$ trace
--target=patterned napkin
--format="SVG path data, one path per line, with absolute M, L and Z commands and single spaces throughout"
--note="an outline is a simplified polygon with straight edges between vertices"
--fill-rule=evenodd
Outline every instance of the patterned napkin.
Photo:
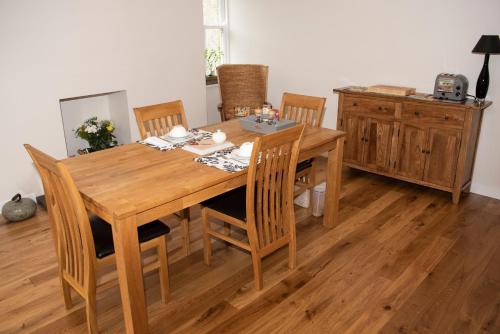
M 193 135 L 186 140 L 173 143 L 170 142 L 165 139 L 167 136 L 156 137 L 156 136 L 146 138 L 145 140 L 139 140 L 138 143 L 146 145 L 152 147 L 161 151 L 165 151 L 172 150 L 177 148 L 181 148 L 185 145 L 195 143 L 201 140 L 208 139 L 212 139 L 212 133 L 204 130 L 196 129 L 189 129 L 188 132 Z
M 239 147 L 238 146 L 234 146 L 229 148 L 223 149 L 206 156 L 194 158 L 194 162 L 195 161 L 208 166 L 217 168 L 223 170 L 227 172 L 234 173 L 244 170 L 248 167 L 248 162 L 237 160 L 232 157 L 231 152 Z

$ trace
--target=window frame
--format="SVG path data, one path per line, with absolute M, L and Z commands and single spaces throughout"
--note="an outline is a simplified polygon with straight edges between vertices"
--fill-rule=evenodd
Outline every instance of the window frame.
M 219 9 L 219 16 L 221 19 L 219 23 L 215 25 L 205 25 L 205 18 L 203 15 L 204 39 L 204 50 L 206 47 L 206 29 L 220 29 L 221 31 L 222 45 L 221 45 L 223 56 L 222 54 L 221 64 L 229 63 L 229 31 L 228 8 L 228 0 L 217 0 Z M 218 84 L 217 76 L 211 77 L 205 74 L 207 85 L 212 84 Z

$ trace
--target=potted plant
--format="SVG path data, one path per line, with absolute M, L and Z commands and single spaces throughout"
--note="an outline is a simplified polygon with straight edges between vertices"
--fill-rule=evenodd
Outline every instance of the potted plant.
M 216 70 L 217 66 L 220 64 L 222 59 L 223 53 L 220 49 L 210 49 L 206 48 L 204 51 L 204 56 L 206 64 L 206 73 L 207 83 L 217 83 Z
M 108 120 L 100 120 L 96 117 L 92 117 L 86 120 L 85 120 L 83 124 L 74 130 L 75 136 L 84 140 L 88 142 L 89 147 L 78 151 L 81 154 L 88 153 L 106 149 L 116 146 L 118 143 L 115 138 L 117 138 L 113 135 L 114 127 L 112 122 Z

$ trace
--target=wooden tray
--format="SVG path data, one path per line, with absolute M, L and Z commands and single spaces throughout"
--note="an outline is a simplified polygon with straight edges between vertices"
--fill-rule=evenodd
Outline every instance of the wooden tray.
M 366 92 L 394 95 L 403 96 L 407 96 L 412 95 L 416 93 L 416 89 L 415 88 L 403 87 L 396 86 L 382 85 L 376 85 L 372 86 L 369 86 L 366 90 Z
M 275 124 L 268 124 L 264 122 L 260 123 L 256 122 L 256 115 L 250 115 L 246 117 L 239 118 L 240 123 L 245 130 L 266 134 L 272 133 L 281 130 L 294 126 L 296 122 L 292 120 L 280 120 Z

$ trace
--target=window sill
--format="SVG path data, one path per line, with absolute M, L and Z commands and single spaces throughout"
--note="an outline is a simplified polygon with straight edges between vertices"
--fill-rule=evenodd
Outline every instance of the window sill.
M 207 86 L 211 85 L 215 85 L 218 84 L 218 77 L 216 76 L 206 76 L 206 84 Z

